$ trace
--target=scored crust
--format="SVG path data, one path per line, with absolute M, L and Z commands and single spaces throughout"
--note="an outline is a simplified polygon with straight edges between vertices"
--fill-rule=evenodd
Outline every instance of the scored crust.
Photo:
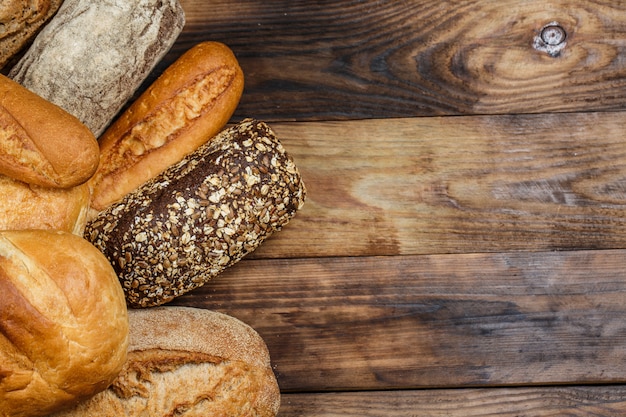
M 128 360 L 119 376 L 110 388 L 74 408 L 49 417 L 84 417 L 96 415 L 100 417 L 116 417 L 122 415 L 129 417 L 159 417 L 167 415 L 186 416 L 242 416 L 275 417 L 280 405 L 280 390 L 270 365 L 270 357 L 266 346 L 259 334 L 248 325 L 233 317 L 213 311 L 188 307 L 167 306 L 129 311 L 130 329 L 130 340 Z

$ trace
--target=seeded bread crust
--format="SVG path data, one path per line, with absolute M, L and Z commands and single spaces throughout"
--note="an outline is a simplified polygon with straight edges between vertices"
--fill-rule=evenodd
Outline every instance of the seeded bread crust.
M 104 253 L 114 266 L 126 295 L 127 303 L 132 307 L 150 307 L 166 303 L 174 298 L 202 285 L 255 249 L 267 238 L 287 224 L 304 202 L 306 191 L 299 172 L 292 160 L 267 124 L 253 120 L 246 120 L 224 131 L 184 159 L 101 213 L 86 225 L 85 237 Z

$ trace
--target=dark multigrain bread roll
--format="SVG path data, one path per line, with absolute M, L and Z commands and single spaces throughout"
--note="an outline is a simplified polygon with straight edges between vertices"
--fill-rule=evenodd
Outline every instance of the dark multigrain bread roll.
M 126 294 L 127 303 L 132 307 L 149 307 L 159 305 L 202 285 L 260 245 L 270 235 L 284 226 L 304 203 L 305 189 L 298 170 L 269 126 L 263 122 L 248 119 L 223 131 L 214 138 L 178 163 L 97 215 L 85 228 L 85 237 L 104 253 L 114 266 Z

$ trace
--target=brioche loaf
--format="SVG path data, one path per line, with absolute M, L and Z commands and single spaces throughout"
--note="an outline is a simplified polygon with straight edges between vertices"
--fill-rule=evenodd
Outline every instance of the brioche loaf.
M 185 158 L 102 212 L 85 227 L 85 237 L 104 253 L 114 266 L 126 295 L 127 303 L 133 307 L 147 307 L 159 305 L 202 285 L 260 245 L 265 239 L 284 226 L 304 203 L 305 189 L 298 170 L 268 125 L 254 120 L 246 120 L 226 129 Z
M 5 76 L 0 75 L 0 173 L 27 183 L 43 186 L 64 188 L 79 185 L 91 177 L 97 168 L 99 157 L 99 148 L 95 137 L 78 119 L 57 106 L 38 96 Z
M 3 68 L 10 60 L 16 54 L 35 36 L 38 31 L 56 12 L 62 3 L 62 0 L 2 0 L 0 3 L 0 68 Z
M 68 233 L 56 231 L 0 231 L 0 291 L 2 298 L 0 305 L 0 417 L 29 417 L 44 416 L 86 399 L 107 388 L 117 376 L 126 360 L 128 340 L 128 318 L 123 293 L 112 268 L 104 256 L 84 239 Z
M 143 0 L 123 1 L 101 0 L 65 0 L 55 16 L 37 36 L 24 55 L 9 72 L 9 76 L 27 88 L 64 109 L 78 118 L 98 137 L 133 94 L 157 63 L 171 47 L 184 26 L 184 11 L 177 0 Z
M 90 196 L 87 184 L 82 184 L 78 186 L 69 188 L 51 188 L 31 185 L 0 175 L 0 230 L 19 230 L 36 229 L 59 230 L 75 234 L 82 237 L 87 218 Z
M 100 211 L 124 196 L 181 159 L 218 133 L 227 123 L 238 105 L 243 89 L 243 74 L 233 53 L 226 45 L 216 42 L 204 42 L 194 46 L 173 63 L 104 133 L 99 140 L 101 154 L 99 168 L 90 181 L 93 195 L 91 204 L 94 210 Z
M 187 307 L 157 307 L 151 309 L 129 310 L 130 340 L 128 359 L 122 371 L 110 388 L 73 408 L 49 417 L 161 417 L 166 416 L 189 417 L 195 416 L 212 417 L 224 416 L 235 417 L 276 417 L 280 403 L 280 394 L 277 382 L 271 368 L 270 358 L 266 345 L 257 332 L 239 320 L 227 315 L 207 310 Z

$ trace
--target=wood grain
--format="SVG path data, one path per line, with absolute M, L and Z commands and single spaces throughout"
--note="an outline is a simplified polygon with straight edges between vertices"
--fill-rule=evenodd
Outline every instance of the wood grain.
M 272 125 L 301 170 L 308 192 L 308 201 L 292 222 L 253 254 L 257 258 L 415 254 L 619 248 L 626 248 L 626 143 L 622 137 L 626 127 L 626 113 L 599 113 L 387 119 L 337 122 L 279 123 Z
M 187 14 L 187 25 L 176 46 L 163 64 L 170 62 L 193 44 L 204 39 L 224 41 L 236 52 L 246 75 L 246 90 L 236 116 L 240 118 L 252 116 L 271 121 L 300 120 L 325 120 L 470 114 L 498 114 L 608 110 L 623 109 L 626 96 L 626 71 L 622 59 L 626 46 L 626 5 L 616 1 L 516 1 L 385 1 L 371 0 L 355 2 L 258 1 L 215 0 L 208 8 L 202 0 L 181 0 Z M 556 20 L 566 32 L 566 46 L 556 58 L 535 49 L 532 44 L 544 26 Z
M 290 394 L 283 395 L 281 408 L 278 417 L 365 417 L 384 416 L 393 417 L 406 416 L 439 417 L 549 417 L 557 416 L 604 417 L 620 416 L 626 414 L 626 389 L 622 386 L 580 386 L 574 387 L 477 389 L 401 391 L 342 393 Z
M 178 299 L 174 303 L 218 310 L 243 320 L 259 332 L 268 345 L 280 387 L 286 392 L 347 390 L 589 383 L 617 383 L 626 381 L 626 253 L 623 249 L 598 251 L 373 257 L 282 260 L 244 260 L 207 285 Z

